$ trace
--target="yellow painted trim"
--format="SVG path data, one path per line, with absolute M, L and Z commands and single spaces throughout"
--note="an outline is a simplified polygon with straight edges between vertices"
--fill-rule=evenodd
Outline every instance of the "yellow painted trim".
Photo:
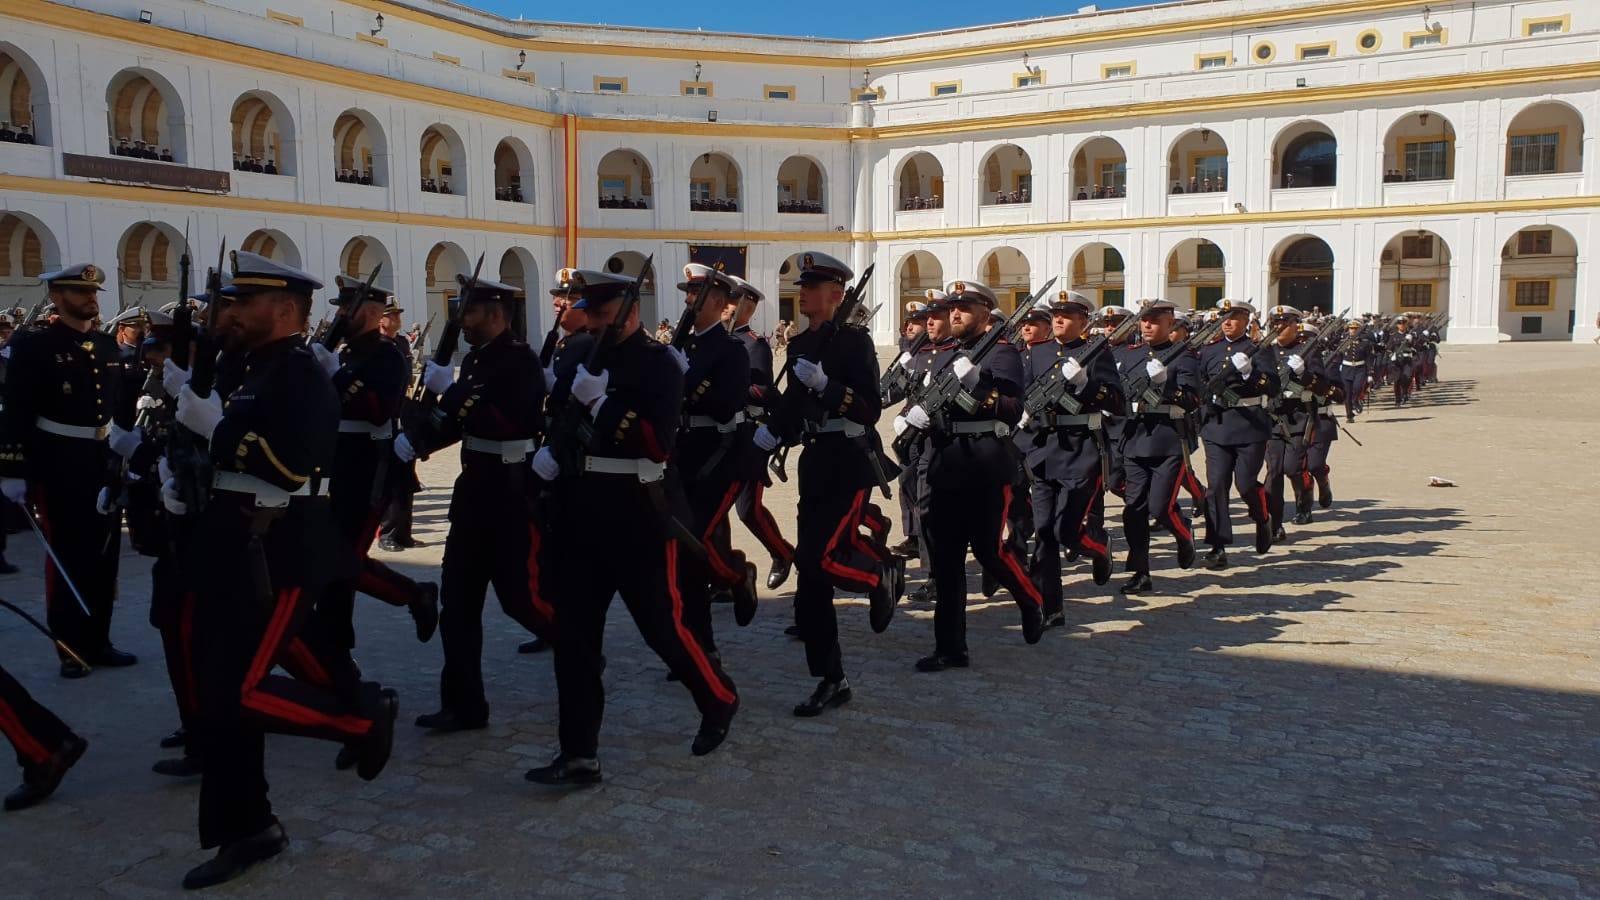
M 442 53 L 435 50 L 432 54 L 432 59 L 451 65 L 460 66 L 460 57 Z
M 1028 87 L 1042 86 L 1046 84 L 1046 74 L 1042 69 L 1037 72 L 1029 72 L 1013 73 L 1013 88 L 1018 89 Z M 1035 83 L 1026 85 L 1023 82 L 1032 79 L 1036 79 Z
M 1364 54 L 1369 54 L 1374 53 L 1381 49 L 1383 42 L 1382 32 L 1377 29 L 1366 29 L 1357 36 L 1355 46 L 1358 52 Z M 1376 41 L 1371 48 L 1363 47 L 1362 40 L 1369 35 L 1375 37 Z
M 785 102 L 797 100 L 797 93 L 795 85 L 779 85 L 763 84 L 762 95 L 764 100 Z M 773 93 L 786 93 L 787 97 L 774 97 Z
M 1234 65 L 1234 55 L 1231 51 L 1218 53 L 1196 53 L 1194 56 L 1194 69 L 1197 71 L 1207 71 L 1212 70 L 1203 68 L 1203 62 L 1219 59 L 1225 60 L 1222 68 L 1230 67 Z M 1219 67 L 1211 67 L 1214 69 Z
M 737 137 L 763 139 L 826 141 L 843 141 L 851 139 L 854 130 L 844 127 L 716 123 L 687 121 L 672 122 L 637 119 L 585 118 L 583 127 L 586 132 L 602 132 L 632 134 L 663 134 L 725 138 Z
M 619 93 L 624 94 L 628 93 L 628 78 L 605 76 L 594 76 L 592 84 L 594 92 L 599 93 Z M 620 84 L 620 91 L 606 89 L 602 90 L 601 84 L 609 84 L 613 83 Z
M 1276 57 L 1276 46 L 1270 41 L 1260 41 L 1252 46 L 1251 53 L 1251 61 L 1255 63 L 1265 64 L 1273 62 Z M 1268 55 L 1264 57 L 1260 56 L 1259 52 L 1263 47 L 1268 51 Z
M 370 44 L 381 47 L 388 47 L 389 43 L 387 39 L 364 32 L 358 32 L 355 36 L 356 41 Z
M 293 15 L 269 9 L 265 12 L 268 20 L 296 27 L 304 27 L 304 21 L 303 17 Z
M 1510 288 L 1506 294 L 1507 311 L 1514 312 L 1532 312 L 1551 311 L 1555 310 L 1557 283 L 1558 279 L 1552 278 L 1534 278 L 1530 279 L 1510 279 Z M 1547 284 L 1548 289 L 1548 302 L 1537 306 L 1517 305 L 1516 300 L 1516 294 L 1519 287 L 1524 284 L 1536 284 L 1539 283 Z
M 1127 61 L 1125 62 L 1104 63 L 1100 64 L 1100 79 L 1105 80 L 1110 78 L 1131 77 L 1137 75 L 1137 61 Z M 1112 75 L 1112 70 L 1122 69 L 1126 68 L 1128 72 Z
M 1522 20 L 1522 36 L 1527 37 L 1532 37 L 1534 27 L 1542 25 L 1557 24 L 1561 26 L 1558 33 L 1568 33 L 1571 29 L 1571 13 L 1558 16 L 1527 18 Z
M 1406 49 L 1413 49 L 1431 47 L 1440 47 L 1449 45 L 1449 32 L 1448 28 L 1442 28 L 1437 35 L 1440 41 L 1436 44 L 1417 44 L 1416 39 L 1421 38 L 1430 38 L 1435 36 L 1434 32 L 1425 30 L 1405 33 L 1403 42 Z
M 1437 308 L 1439 280 L 1429 279 L 1427 280 L 1403 280 L 1395 282 L 1394 295 L 1394 308 L 1397 313 L 1408 312 L 1434 312 Z M 1424 285 L 1429 287 L 1429 305 L 1423 307 L 1402 305 L 1401 301 L 1404 287 L 1409 286 L 1421 286 Z
M 690 81 L 680 80 L 680 96 L 703 96 L 707 98 L 714 97 L 714 83 L 705 81 Z M 702 88 L 704 89 L 704 94 L 690 92 L 692 88 L 696 91 Z
M 930 97 L 952 96 L 962 92 L 962 83 L 959 79 L 954 81 L 935 82 L 930 85 Z M 953 87 L 954 91 L 949 93 L 941 94 L 939 89 Z
M 741 232 L 639 229 L 608 229 L 582 228 L 581 233 L 585 239 L 626 241 L 666 241 L 717 242 L 824 244 L 842 244 L 866 239 L 863 235 L 846 232 L 808 232 L 762 231 Z
M 571 113 L 563 117 L 564 149 L 565 207 L 565 258 L 567 267 L 577 267 L 579 236 L 577 225 L 579 221 L 579 186 L 580 182 L 579 163 L 579 118 Z
M 1310 51 L 1327 50 L 1326 55 L 1312 58 L 1313 59 L 1331 59 L 1336 57 L 1336 41 L 1326 41 L 1304 44 L 1296 44 L 1296 59 L 1302 61 L 1307 60 L 1306 53 Z
M 535 73 L 531 71 L 511 69 L 503 69 L 501 75 L 506 78 L 523 82 L 531 85 L 537 83 Z

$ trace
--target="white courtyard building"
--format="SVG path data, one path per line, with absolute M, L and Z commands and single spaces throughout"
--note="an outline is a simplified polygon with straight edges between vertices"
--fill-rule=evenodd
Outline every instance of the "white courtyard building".
M 683 301 L 670 287 L 693 249 L 730 260 L 771 297 L 757 325 L 793 316 L 790 258 L 811 247 L 875 269 L 876 338 L 893 341 L 904 299 L 957 277 L 984 280 L 1013 299 L 1051 276 L 1106 303 L 1160 297 L 1200 307 L 1226 296 L 1332 310 L 1449 312 L 1452 341 L 1589 340 L 1600 308 L 1591 262 L 1600 251 L 1600 162 L 1592 148 L 1600 107 L 1600 3 L 1577 0 L 1201 0 L 858 42 L 512 21 L 441 0 L 2 0 L 0 11 L 0 304 L 30 306 L 41 294 L 35 275 L 62 262 L 94 261 L 109 271 L 113 307 L 174 299 L 186 233 L 199 282 L 222 240 L 331 276 L 366 273 L 379 262 L 411 320 L 423 321 L 482 254 L 485 273 L 528 288 L 533 329 L 548 327 L 545 289 L 564 264 L 635 273 L 652 253 L 658 275 L 645 299 L 648 318 L 674 317 Z

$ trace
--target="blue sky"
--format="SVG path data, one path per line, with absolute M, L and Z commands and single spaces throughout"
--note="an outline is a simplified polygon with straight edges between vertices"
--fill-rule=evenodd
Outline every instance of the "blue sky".
M 512 18 L 622 25 L 843 38 L 867 38 L 1071 13 L 1088 4 L 1089 0 L 1069 0 L 1064 4 L 1025 0 L 993 6 L 957 0 L 922 0 L 893 4 L 862 3 L 858 0 L 807 0 L 794 6 L 786 2 L 715 2 L 706 6 L 663 3 L 658 0 L 618 0 L 596 5 L 552 7 L 523 0 L 465 0 L 466 4 Z M 1148 4 L 1154 0 L 1097 0 L 1101 10 Z

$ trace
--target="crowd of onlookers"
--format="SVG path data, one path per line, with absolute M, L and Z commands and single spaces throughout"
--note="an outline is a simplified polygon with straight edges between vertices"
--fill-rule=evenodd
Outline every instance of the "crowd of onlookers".
M 1031 202 L 1031 192 L 1028 190 L 1018 190 L 1020 191 L 1002 192 L 997 192 L 993 201 L 997 205 L 1023 204 Z
M 599 208 L 606 209 L 648 209 L 649 205 L 644 200 L 606 195 L 599 199 Z
M 497 200 L 512 202 L 524 202 L 524 197 L 519 180 L 514 180 L 505 187 L 496 186 L 495 196 Z
M 823 204 L 817 201 L 803 200 L 786 200 L 780 199 L 778 203 L 778 213 L 807 213 L 820 214 L 824 212 Z
M 1090 186 L 1080 186 L 1074 198 L 1078 201 L 1112 199 L 1122 199 L 1126 197 L 1126 188 L 1125 184 L 1103 186 L 1097 184 Z
M 369 185 L 373 184 L 372 170 L 358 171 L 351 168 L 339 168 L 336 174 L 336 181 L 342 183 Z
M 421 192 L 447 194 L 453 193 L 447 180 L 424 177 L 421 180 Z
M 912 196 L 902 198 L 901 211 L 943 209 L 945 200 L 941 194 L 928 197 Z
M 1214 179 L 1209 176 L 1199 179 L 1192 177 L 1188 180 L 1187 190 L 1181 181 L 1174 181 L 1170 193 L 1174 195 L 1188 193 L 1192 194 L 1222 192 L 1226 192 L 1226 176 L 1219 175 Z
M 234 171 L 258 173 L 273 175 L 280 174 L 273 159 L 268 159 L 263 162 L 260 158 L 235 154 L 233 158 L 233 167 Z
M 0 142 L 23 144 L 35 144 L 36 140 L 28 124 L 19 124 L 14 127 L 8 122 L 0 121 Z
M 690 207 L 691 211 L 728 212 L 739 212 L 737 200 L 725 199 L 705 199 L 691 198 Z
M 159 148 L 154 144 L 140 140 L 132 141 L 126 138 L 122 138 L 110 147 L 110 151 L 113 155 L 140 159 L 173 162 L 174 158 L 168 148 Z
M 1399 169 L 1394 169 L 1386 170 L 1383 181 L 1389 183 L 1412 182 L 1422 180 L 1441 180 L 1439 179 L 1419 178 L 1415 170 L 1407 168 L 1403 171 Z

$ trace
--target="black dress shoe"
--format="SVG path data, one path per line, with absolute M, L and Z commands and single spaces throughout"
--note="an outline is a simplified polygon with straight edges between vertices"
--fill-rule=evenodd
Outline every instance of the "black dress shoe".
M 161 739 L 159 743 L 160 748 L 165 749 L 175 749 L 187 746 L 188 738 L 185 727 L 180 727 Z
M 393 553 L 401 552 L 405 547 L 399 542 L 391 538 L 386 537 L 379 540 L 378 545 L 380 550 Z
M 1191 539 L 1179 538 L 1177 548 L 1179 568 L 1186 570 L 1192 568 L 1196 559 L 1196 549 L 1194 543 Z
M 518 647 L 518 654 L 533 654 L 543 652 L 549 648 L 549 644 L 542 638 L 537 637 L 523 642 Z
M 1021 614 L 1023 635 L 1026 643 L 1031 645 L 1037 643 L 1041 640 L 1044 630 L 1042 608 L 1031 600 L 1026 598 L 1019 598 L 1017 602 Z
M 1330 479 L 1328 475 L 1316 476 L 1317 497 L 1316 497 L 1318 505 L 1323 509 L 1330 509 L 1333 504 L 1333 496 Z
M 139 659 L 133 654 L 125 652 L 109 645 L 86 660 L 93 665 L 100 667 L 126 667 L 136 665 Z
M 60 677 L 68 679 L 79 679 L 88 676 L 92 670 L 87 666 L 71 659 L 61 660 L 60 667 Z
M 1226 551 L 1222 548 L 1218 547 L 1213 549 L 1206 554 L 1204 564 L 1206 569 L 1213 570 L 1222 570 L 1228 568 L 1229 563 Z
M 87 741 L 75 734 L 69 734 L 42 764 L 24 767 L 24 782 L 4 798 L 5 811 L 17 811 L 31 807 L 41 802 L 54 792 L 69 769 L 82 757 L 88 746 Z
M 153 764 L 152 772 L 163 776 L 175 778 L 185 778 L 196 777 L 202 774 L 203 768 L 203 761 L 201 757 L 196 755 L 184 755 L 184 756 L 160 760 Z
M 436 632 L 439 622 L 439 584 L 432 582 L 424 582 L 419 585 L 419 594 L 408 606 L 408 610 L 414 621 L 417 640 L 426 644 Z
M 730 730 L 732 714 L 716 719 L 704 718 L 691 746 L 692 756 L 705 756 L 716 750 L 725 740 Z
M 925 583 L 914 588 L 909 589 L 906 594 L 906 598 L 908 602 L 917 603 L 931 603 L 935 601 L 934 592 L 929 584 Z
M 903 560 L 893 560 L 880 567 L 880 580 L 869 592 L 869 623 L 873 633 L 882 633 L 888 626 L 894 614 L 897 594 L 903 592 L 903 587 L 897 586 L 896 582 L 903 578 Z
M 1092 574 L 1093 582 L 1097 585 L 1104 585 L 1109 582 L 1112 572 L 1112 564 L 1109 554 L 1092 554 Z
M 785 561 L 773 558 L 766 581 L 766 585 L 769 590 L 776 590 L 786 582 L 790 575 L 792 568 L 792 561 Z
M 981 572 L 980 587 L 980 591 L 985 598 L 992 598 L 999 590 L 1001 586 L 999 580 L 986 571 Z
M 1292 520 L 1293 523 L 1299 525 L 1308 525 L 1313 523 L 1313 517 L 1310 511 L 1296 513 Z
M 1043 614 L 1042 628 L 1046 630 L 1065 626 L 1065 620 L 1063 611 L 1056 611 Z
M 719 589 L 710 594 L 709 602 L 713 604 L 730 604 L 734 602 L 734 596 L 732 591 L 728 589 Z
M 397 691 L 385 688 L 379 691 L 379 701 L 372 720 L 372 725 L 358 752 L 357 773 L 362 780 L 372 781 L 379 775 L 389 760 L 392 752 L 395 724 L 399 707 Z
M 742 583 L 732 590 L 736 625 L 742 627 L 749 625 L 756 613 L 758 600 L 756 592 L 757 569 L 754 564 L 746 562 L 745 567 L 745 577 Z
M 920 659 L 915 664 L 916 671 L 930 673 L 939 672 L 954 668 L 969 668 L 970 660 L 967 654 L 942 654 L 937 653 Z
M 20 573 L 20 568 L 6 560 L 3 554 L 0 554 L 0 575 L 8 575 Z
M 1268 521 L 1264 520 L 1255 523 L 1255 548 L 1257 553 L 1264 553 L 1271 549 L 1274 539 L 1271 527 Z
M 852 698 L 852 692 L 847 679 L 832 681 L 823 679 L 807 700 L 794 707 L 793 714 L 798 717 L 817 717 L 827 710 L 847 703 Z
M 1288 537 L 1282 526 L 1280 525 L 1273 531 L 1272 538 L 1274 544 L 1287 541 Z
M 908 558 L 915 558 L 919 556 L 919 541 L 915 538 L 908 537 L 889 548 L 891 553 L 897 556 Z
M 1133 577 L 1118 591 L 1124 595 L 1131 596 L 1150 593 L 1154 590 L 1151 578 L 1148 573 L 1135 573 Z
M 597 784 L 602 781 L 601 769 L 597 759 L 570 758 L 563 754 L 557 756 L 549 765 L 532 769 L 525 773 L 525 780 L 534 783 L 555 786 L 584 786 Z
M 343 745 L 337 755 L 335 762 L 336 771 L 346 771 L 356 766 L 359 761 L 360 754 L 358 749 L 350 745 Z
M 280 823 L 274 819 L 272 824 L 256 834 L 234 843 L 224 845 L 214 858 L 190 870 L 184 877 L 183 886 L 185 890 L 196 890 L 223 884 L 242 875 L 255 864 L 265 861 L 279 854 L 288 847 L 289 840 Z
M 476 719 L 466 719 L 459 716 L 453 711 L 446 709 L 434 713 L 418 716 L 415 721 L 415 726 L 438 732 L 446 733 L 484 729 L 487 725 L 487 716 Z

